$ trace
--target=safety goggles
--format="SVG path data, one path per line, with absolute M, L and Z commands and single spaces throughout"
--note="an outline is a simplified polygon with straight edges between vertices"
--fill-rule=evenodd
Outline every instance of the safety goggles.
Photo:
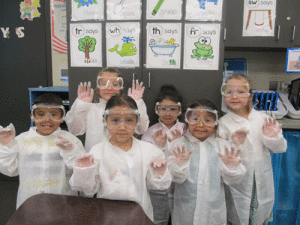
M 168 113 L 173 116 L 179 116 L 181 113 L 181 103 L 178 102 L 177 104 L 161 104 L 158 102 L 157 102 L 155 107 L 155 111 L 157 115 L 162 116 L 166 115 Z
M 97 81 L 97 86 L 100 90 L 110 88 L 117 90 L 123 89 L 123 78 L 121 77 L 106 77 L 98 76 Z
M 64 121 L 66 112 L 65 111 L 64 106 L 60 105 L 53 105 L 39 104 L 35 104 L 32 106 L 31 113 L 31 118 L 33 122 L 40 122 L 46 120 L 46 118 L 48 118 L 52 120 L 57 122 L 61 122 Z
M 249 92 L 249 84 L 233 84 L 223 83 L 221 87 L 221 94 L 226 97 L 231 97 L 235 94 L 237 97 L 241 97 L 245 98 L 249 97 L 250 93 Z
M 218 123 L 218 114 L 217 110 L 212 110 L 207 108 L 199 107 L 197 108 L 188 108 L 185 114 L 185 120 L 188 124 L 195 125 L 202 121 L 203 125 L 213 127 L 217 125 Z
M 139 125 L 140 121 L 140 115 L 138 111 L 137 110 L 119 111 L 110 110 L 106 110 L 103 115 L 104 123 L 108 128 L 109 129 L 115 129 L 122 125 L 126 128 L 129 129 L 134 129 Z

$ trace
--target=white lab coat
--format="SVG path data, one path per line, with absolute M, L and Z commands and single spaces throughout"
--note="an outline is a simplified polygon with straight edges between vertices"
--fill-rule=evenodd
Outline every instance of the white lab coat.
M 275 138 L 268 138 L 262 134 L 262 127 L 268 115 L 264 113 L 252 109 L 247 119 L 243 118 L 232 112 L 230 112 L 220 119 L 218 130 L 219 136 L 224 139 L 230 140 L 232 135 L 236 130 L 243 129 L 250 131 L 243 146 L 244 150 L 240 153 L 240 157 L 246 159 L 242 162 L 248 171 L 240 184 L 234 185 L 229 188 L 228 198 L 228 220 L 235 224 L 248 224 L 249 220 L 250 207 L 252 192 L 254 174 L 256 179 L 258 206 L 256 220 L 257 224 L 262 224 L 269 217 L 273 207 L 274 201 L 274 189 L 272 168 L 270 151 L 274 153 L 281 153 L 286 151 L 287 143 L 282 134 L 282 130 Z
M 133 137 L 132 148 L 126 152 L 114 146 L 108 141 L 104 141 L 94 146 L 89 153 L 95 157 L 95 165 L 90 167 L 82 168 L 74 166 L 74 172 L 70 180 L 70 183 L 73 190 L 82 191 L 87 195 L 92 195 L 96 193 L 98 198 L 103 198 L 115 200 L 127 200 L 134 201 L 140 204 L 148 217 L 153 221 L 153 209 L 151 204 L 148 189 L 154 189 L 161 190 L 168 189 L 171 183 L 172 179 L 168 168 L 163 176 L 154 173 L 150 167 L 150 162 L 158 157 L 165 158 L 162 151 L 149 143 L 141 141 Z
M 108 140 L 109 133 L 105 131 L 103 120 L 103 116 L 105 109 L 107 101 L 101 98 L 99 103 L 89 103 L 82 101 L 77 98 L 71 108 L 68 112 L 66 116 L 66 123 L 70 132 L 77 136 L 86 133 L 85 140 L 85 148 L 88 153 L 92 147 L 101 141 Z M 138 110 L 140 114 L 141 118 L 141 123 L 136 129 L 136 134 L 141 134 L 145 132 L 148 128 L 149 124 L 149 119 L 147 113 L 147 109 L 145 104 L 142 99 L 137 102 Z
M 72 191 L 68 182 L 71 175 L 76 155 L 86 153 L 80 140 L 70 133 L 59 128 L 49 136 L 45 136 L 39 135 L 36 131 L 36 127 L 31 127 L 29 131 L 23 133 L 16 137 L 9 145 L 5 146 L 0 144 L 0 172 L 8 176 L 19 176 L 20 185 L 19 186 L 17 200 L 17 208 L 27 199 L 32 196 L 41 193 L 48 193 L 70 195 L 77 195 L 76 191 Z M 72 142 L 75 147 L 72 151 L 67 151 L 63 150 L 56 145 L 54 141 L 56 133 Z
M 229 185 L 241 182 L 246 172 L 245 167 L 241 164 L 236 165 L 234 168 L 227 168 L 217 153 L 220 152 L 224 154 L 224 147 L 228 144 L 223 140 L 215 137 L 215 134 L 210 135 L 206 140 L 202 142 L 196 138 L 189 132 L 184 136 L 171 142 L 173 149 L 184 144 L 187 152 L 193 149 L 189 162 L 180 166 L 172 160 L 173 154 L 169 149 L 167 159 L 169 163 L 169 167 L 173 180 L 175 183 L 174 204 L 174 208 L 172 220 L 172 224 L 177 225 L 226 225 L 226 209 L 224 185 L 223 182 Z

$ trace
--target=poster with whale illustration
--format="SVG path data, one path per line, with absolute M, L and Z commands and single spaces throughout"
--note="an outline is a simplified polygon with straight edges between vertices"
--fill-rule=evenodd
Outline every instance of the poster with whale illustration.
M 184 58 L 183 69 L 202 70 L 219 70 L 219 54 L 220 32 L 220 24 L 212 23 L 185 23 L 184 46 Z
M 181 23 L 147 23 L 147 39 L 146 68 L 168 68 L 179 69 L 181 64 L 181 31 Z
M 125 67 L 123 68 L 139 67 L 139 56 L 140 48 L 139 50 L 140 36 L 140 22 L 125 22 L 123 23 L 106 23 L 106 44 L 107 66 L 110 67 Z

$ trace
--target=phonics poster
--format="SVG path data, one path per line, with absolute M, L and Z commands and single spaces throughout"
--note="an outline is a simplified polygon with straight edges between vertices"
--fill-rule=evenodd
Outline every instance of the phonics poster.
M 274 30 L 276 14 L 276 0 L 270 0 L 266 1 L 258 0 L 244 0 L 244 4 L 243 27 L 243 36 L 274 36 Z
M 182 16 L 182 0 L 147 0 L 147 11 L 146 18 L 150 20 L 163 20 L 161 19 L 170 20 L 180 20 Z
M 106 1 L 107 7 L 107 19 L 110 20 L 140 20 L 141 18 L 141 7 L 142 5 L 141 0 L 108 0 Z
M 101 23 L 82 23 L 78 24 L 72 23 L 70 26 L 70 39 L 71 67 L 102 67 L 102 39 L 101 41 L 102 36 Z
M 147 47 L 146 60 L 146 64 L 147 68 L 170 68 L 179 69 L 181 64 L 180 60 L 181 52 L 181 23 L 148 23 L 147 26 L 147 41 L 146 45 Z
M 208 21 L 221 21 L 222 19 L 222 12 L 223 0 L 187 0 L 186 7 L 186 18 L 187 20 Z
M 219 66 L 219 53 L 220 31 L 220 24 L 196 23 L 191 24 L 185 24 L 184 55 L 184 64 L 183 69 L 207 70 L 218 70 Z
M 104 18 L 104 0 L 70 0 L 72 3 L 72 16 L 71 20 L 73 21 L 92 20 L 103 20 Z
M 286 72 L 289 73 L 300 73 L 300 48 L 287 48 L 287 53 L 286 68 Z
M 139 67 L 139 52 L 140 26 L 139 22 L 125 22 L 123 23 L 106 23 L 106 43 L 107 67 Z

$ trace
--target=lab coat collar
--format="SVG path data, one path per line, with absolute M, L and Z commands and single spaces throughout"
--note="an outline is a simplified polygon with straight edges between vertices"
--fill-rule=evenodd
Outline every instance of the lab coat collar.
M 209 136 L 206 140 L 203 141 L 203 143 L 208 143 L 215 146 L 215 147 L 219 147 L 218 146 L 216 139 L 216 133 L 213 133 L 213 134 Z M 186 135 L 185 135 L 189 142 L 197 144 L 199 144 L 201 141 L 195 137 L 188 131 Z
M 232 118 L 237 122 L 241 122 L 247 120 L 247 119 L 244 118 L 230 111 L 229 112 L 228 114 L 230 115 L 231 119 Z M 248 116 L 248 120 L 249 120 L 253 119 L 253 118 L 257 117 L 257 112 L 256 110 L 252 108 L 250 114 Z
M 160 125 L 165 129 L 170 130 L 175 128 L 179 125 L 179 120 L 177 119 L 175 123 L 172 127 L 171 129 L 168 128 L 164 123 L 159 120 L 161 119 L 158 119 Z
M 51 134 L 47 136 L 45 136 L 38 134 L 36 130 L 37 130 L 37 127 L 30 127 L 29 134 L 28 136 L 31 138 L 37 138 L 35 137 L 43 138 L 47 138 L 45 139 L 52 138 L 61 131 L 61 128 L 60 127 Z
M 99 102 L 100 104 L 100 106 L 104 106 L 104 109 L 105 107 L 107 103 L 108 102 L 104 99 L 100 98 Z

